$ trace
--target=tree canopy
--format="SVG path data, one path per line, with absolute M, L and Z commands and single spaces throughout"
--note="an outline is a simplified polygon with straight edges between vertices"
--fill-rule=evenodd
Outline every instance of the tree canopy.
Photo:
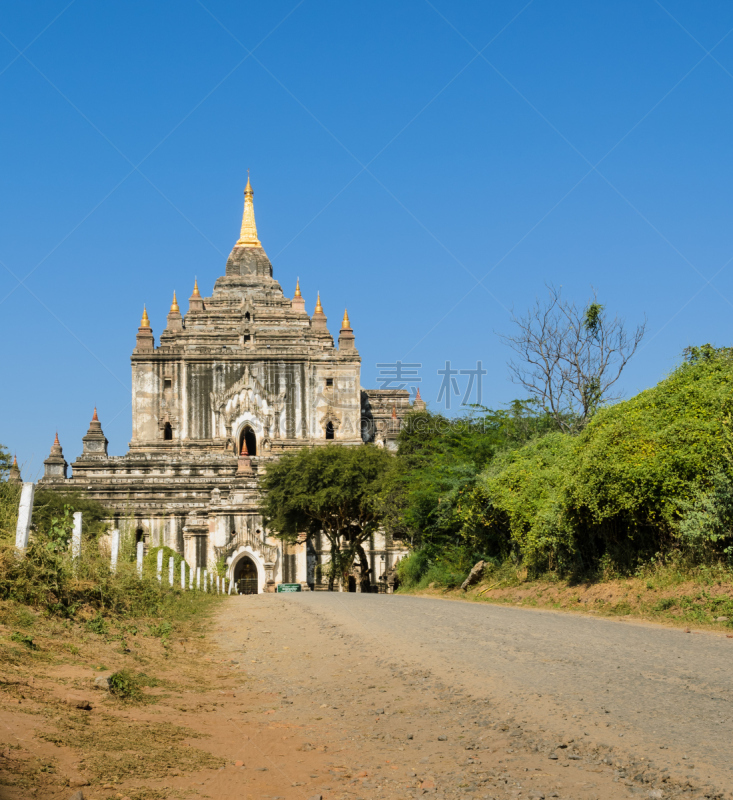
M 336 578 L 345 582 L 357 555 L 360 563 L 360 578 L 362 585 L 368 583 L 370 570 L 363 543 L 378 528 L 380 515 L 377 500 L 380 487 L 393 459 L 389 453 L 372 445 L 353 447 L 330 445 L 322 447 L 302 449 L 295 453 L 285 455 L 276 462 L 269 464 L 261 484 L 264 498 L 263 511 L 268 527 L 284 541 L 293 542 L 321 533 L 327 538 L 331 549 L 331 560 L 328 571 L 329 588 L 333 589 Z

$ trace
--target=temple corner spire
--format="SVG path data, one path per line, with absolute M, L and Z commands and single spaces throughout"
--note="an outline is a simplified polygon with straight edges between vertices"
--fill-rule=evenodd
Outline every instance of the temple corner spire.
M 355 336 L 351 327 L 347 309 L 345 309 L 338 340 L 339 348 L 340 351 L 355 349 Z

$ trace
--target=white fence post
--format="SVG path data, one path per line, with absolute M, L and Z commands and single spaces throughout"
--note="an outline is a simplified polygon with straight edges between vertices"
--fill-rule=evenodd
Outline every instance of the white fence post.
M 186 564 L 185 560 L 181 560 L 181 574 L 180 578 L 181 582 L 181 589 L 185 591 L 186 587 Z
M 120 531 L 117 529 L 113 529 L 111 536 L 111 561 L 110 568 L 112 573 L 116 574 L 119 554 L 120 538 Z
M 138 577 L 141 579 L 143 575 L 143 557 L 144 543 L 141 541 L 137 543 L 136 560 L 136 565 Z
M 160 584 L 162 582 L 162 578 L 163 556 L 163 551 L 162 547 L 158 550 L 157 559 L 157 578 Z
M 171 556 L 169 559 L 169 586 L 172 588 L 174 584 L 174 572 L 175 558 Z
M 74 520 L 71 544 L 71 552 L 73 560 L 77 561 L 81 556 L 82 520 L 82 512 L 74 512 L 73 519 Z
M 16 548 L 20 550 L 25 550 L 28 545 L 34 498 L 35 483 L 29 482 L 25 482 L 22 486 L 16 532 Z

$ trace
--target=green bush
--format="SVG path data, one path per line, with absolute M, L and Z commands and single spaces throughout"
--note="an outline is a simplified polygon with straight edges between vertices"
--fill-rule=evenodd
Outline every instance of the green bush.
M 148 627 L 149 635 L 160 638 L 165 638 L 169 637 L 172 631 L 172 626 L 168 621 L 164 621 L 159 624 Z
M 11 641 L 23 644 L 31 650 L 36 650 L 37 646 L 34 642 L 33 638 L 27 635 L 23 634 L 19 632 L 14 632 L 10 637 Z
M 162 571 L 162 583 L 167 586 L 169 582 L 169 558 L 174 557 L 174 567 L 173 586 L 180 586 L 180 565 L 183 560 L 183 556 L 167 546 L 161 546 L 157 547 L 151 547 L 143 560 L 143 572 L 157 578 L 157 565 L 158 553 L 162 550 L 163 554 Z M 190 567 L 186 563 L 186 585 L 188 586 L 189 577 L 191 572 Z
M 463 544 L 471 550 L 497 551 L 524 563 L 532 575 L 551 569 L 565 574 L 588 575 L 615 570 L 632 574 L 639 564 L 683 551 L 693 564 L 729 558 L 733 541 L 733 486 L 731 482 L 731 412 L 733 392 L 733 356 L 730 350 L 705 347 L 690 350 L 684 363 L 663 382 L 631 399 L 599 411 L 578 437 L 553 432 L 516 449 L 499 452 L 477 478 L 475 487 L 466 493 L 458 506 Z
M 150 686 L 156 686 L 161 683 L 157 679 L 149 677 L 143 673 L 136 673 L 128 669 L 123 669 L 111 675 L 109 679 L 110 689 L 111 694 L 121 700 L 129 702 L 139 702 L 145 699 L 145 695 L 142 691 L 143 687 Z
M 101 635 L 106 634 L 109 630 L 107 622 L 101 614 L 97 614 L 97 616 L 86 623 L 86 628 L 92 632 Z

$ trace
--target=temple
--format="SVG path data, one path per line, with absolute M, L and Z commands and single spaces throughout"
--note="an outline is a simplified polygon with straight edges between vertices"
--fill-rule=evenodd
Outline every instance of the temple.
M 229 577 L 243 594 L 271 590 L 278 582 L 299 583 L 312 589 L 326 588 L 327 581 L 320 568 L 330 556 L 319 536 L 300 545 L 285 545 L 265 528 L 259 509 L 258 475 L 280 454 L 305 446 L 325 446 L 332 442 L 354 447 L 370 441 L 393 450 L 404 414 L 411 408 L 408 390 L 364 390 L 360 382 L 360 356 L 346 310 L 335 344 L 319 294 L 313 314 L 308 314 L 298 281 L 293 299 L 286 298 L 258 236 L 251 185 L 248 177 L 240 235 L 227 260 L 224 275 L 216 279 L 211 297 L 202 297 L 196 278 L 185 315 L 181 312 L 175 292 L 158 344 L 145 307 L 132 354 L 132 437 L 127 455 L 112 458 L 95 408 L 80 456 L 73 462 L 70 476 L 57 433 L 40 484 L 60 491 L 77 490 L 107 506 L 115 514 L 109 524 L 151 547 L 166 545 L 183 555 L 190 566 L 208 568 L 223 559 Z M 368 548 L 375 591 L 405 549 L 376 533 Z M 418 396 L 413 407 L 425 408 Z

